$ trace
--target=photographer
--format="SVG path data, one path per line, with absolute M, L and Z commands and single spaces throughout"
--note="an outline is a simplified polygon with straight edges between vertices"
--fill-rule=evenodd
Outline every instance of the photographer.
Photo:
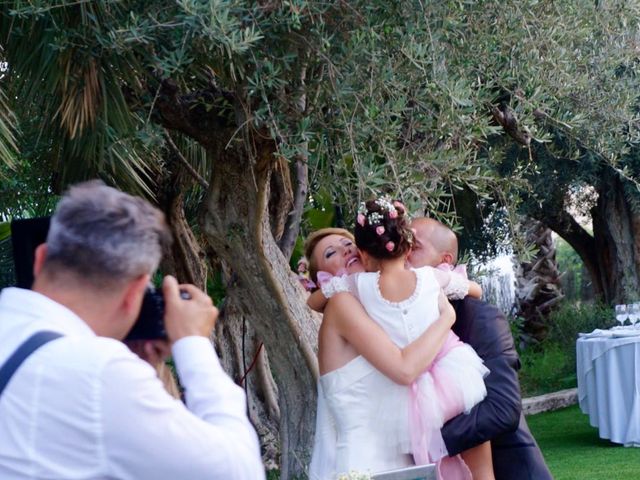
M 218 314 L 209 297 L 193 285 L 179 285 L 173 277 L 164 278 L 165 327 L 179 376 L 186 391 L 186 407 L 166 393 L 150 365 L 137 357 L 121 342 L 136 320 L 150 276 L 157 267 L 169 235 L 161 213 L 146 202 L 94 181 L 72 187 L 60 202 L 52 220 L 46 243 L 36 248 L 33 291 L 7 287 L 0 295 L 0 391 L 8 368 L 22 352 L 30 352 L 0 393 L 0 476 L 3 480 L 28 478 L 157 480 L 162 479 L 264 479 L 257 437 L 246 415 L 244 393 L 222 370 L 209 338 Z M 38 347 L 33 342 L 47 336 L 49 341 Z M 186 292 L 191 298 L 183 301 L 180 292 Z

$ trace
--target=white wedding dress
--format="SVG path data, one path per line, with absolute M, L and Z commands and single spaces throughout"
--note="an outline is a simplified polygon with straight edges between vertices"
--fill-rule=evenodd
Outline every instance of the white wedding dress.
M 334 480 L 338 475 L 352 471 L 372 473 L 414 465 L 410 439 L 410 387 L 395 383 L 376 369 L 360 355 L 343 366 L 320 377 L 318 387 L 318 402 L 314 448 L 309 474 L 312 480 Z M 417 284 L 413 295 L 405 301 L 394 303 L 383 298 L 378 287 L 379 273 L 363 273 L 356 276 L 356 293 L 370 316 L 383 327 L 393 341 L 402 348 L 410 343 L 426 330 L 439 316 L 437 300 L 440 288 L 430 267 L 416 269 Z M 450 387 L 462 393 L 465 412 L 487 395 L 483 377 L 489 372 L 473 349 L 464 343 L 458 348 L 454 348 L 438 361 L 440 370 L 446 370 L 448 383 L 456 383 Z M 434 385 L 434 374 L 426 372 L 416 383 L 423 399 L 422 408 L 431 410 L 439 420 L 433 427 L 439 429 L 447 416 L 438 400 Z

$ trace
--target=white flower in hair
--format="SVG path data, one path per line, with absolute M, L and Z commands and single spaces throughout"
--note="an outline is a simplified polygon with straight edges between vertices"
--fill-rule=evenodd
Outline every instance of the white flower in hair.
M 375 225 L 380 224 L 384 217 L 381 213 L 377 212 L 372 212 L 367 215 L 367 219 L 370 225 Z

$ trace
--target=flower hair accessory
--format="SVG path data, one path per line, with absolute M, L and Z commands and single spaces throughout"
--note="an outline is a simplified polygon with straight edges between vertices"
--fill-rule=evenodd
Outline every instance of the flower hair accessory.
M 382 236 L 380 235 L 384 234 L 385 230 L 384 226 L 380 225 L 376 227 L 376 231 L 377 235 Z
M 382 212 L 386 212 L 391 220 L 398 217 L 400 208 L 402 213 L 406 212 L 406 209 L 402 203 L 398 201 L 393 201 L 386 195 L 375 200 L 375 204 L 379 206 Z M 383 213 L 377 212 L 368 212 L 365 202 L 361 202 L 358 209 L 357 222 L 360 226 L 364 227 L 366 222 L 370 225 L 380 225 L 384 218 Z M 378 233 L 380 236 L 382 233 Z
M 386 251 L 392 252 L 393 251 L 395 247 L 395 243 L 392 241 L 390 241 L 385 244 Z

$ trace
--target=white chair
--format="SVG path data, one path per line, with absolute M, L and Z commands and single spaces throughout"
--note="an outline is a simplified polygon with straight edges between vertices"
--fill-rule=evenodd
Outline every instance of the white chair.
M 377 473 L 372 476 L 372 480 L 436 480 L 436 468 L 435 464 L 431 464 L 427 465 L 407 467 L 407 468 L 398 469 Z

